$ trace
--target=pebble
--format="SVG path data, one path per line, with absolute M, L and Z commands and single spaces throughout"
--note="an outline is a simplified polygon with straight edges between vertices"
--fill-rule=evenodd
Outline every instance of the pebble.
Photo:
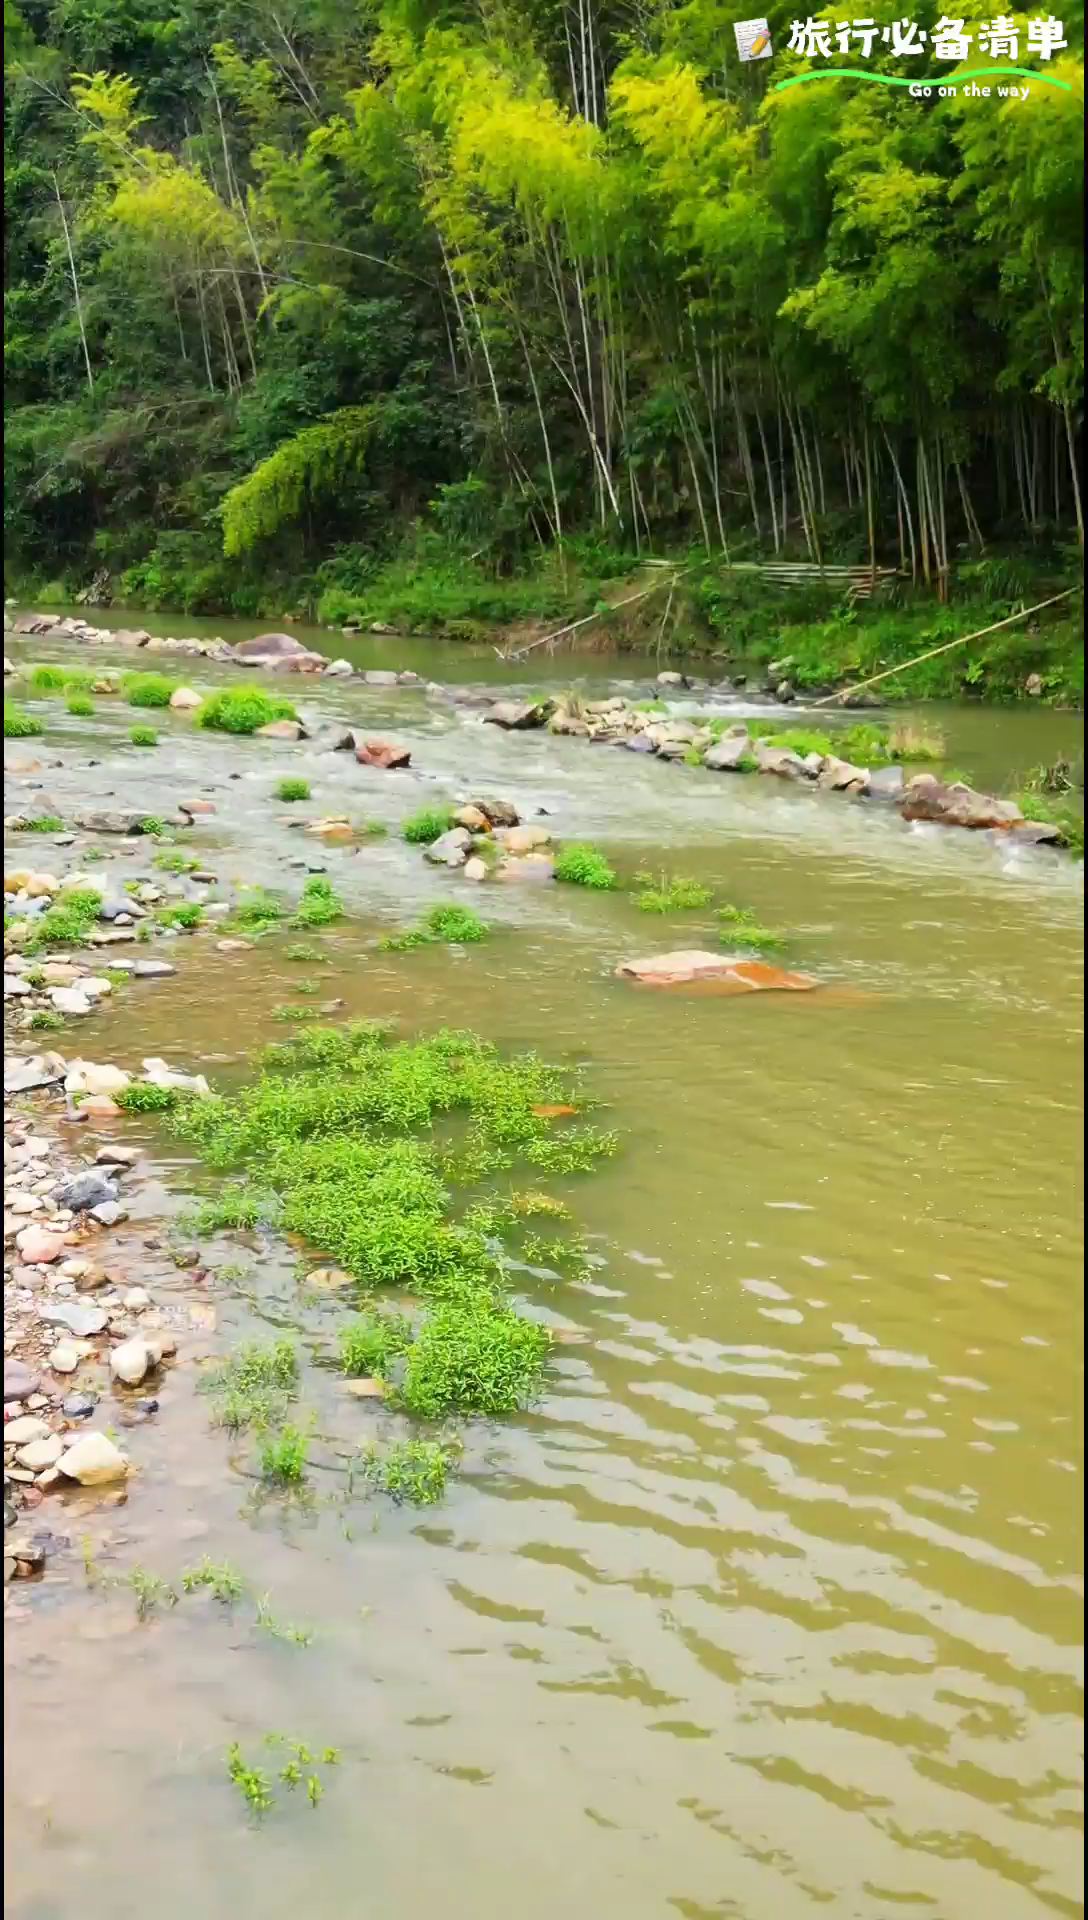
M 96 1154 L 96 1165 L 113 1165 L 121 1167 L 130 1167 L 138 1162 L 141 1157 L 141 1149 L 117 1144 L 108 1144 L 99 1148 Z
M 49 1357 L 49 1365 L 54 1373 L 65 1375 L 75 1372 L 79 1365 L 81 1356 L 78 1347 L 71 1340 L 61 1340 L 53 1349 Z
M 134 1313 L 142 1312 L 152 1305 L 151 1296 L 144 1288 L 138 1286 L 130 1289 L 123 1295 L 122 1304 L 126 1311 Z
M 94 1413 L 97 1403 L 96 1398 L 88 1394 L 74 1393 L 66 1396 L 62 1403 L 61 1410 L 68 1419 L 82 1419 L 90 1417 Z
M 56 1435 L 51 1433 L 46 1437 L 30 1442 L 19 1449 L 16 1457 L 20 1465 L 37 1474 L 56 1464 L 64 1450 L 64 1442 Z
M 46 1421 L 34 1415 L 22 1415 L 7 1423 L 4 1429 L 4 1446 L 21 1447 L 49 1437 L 52 1432 Z
M 51 1004 L 55 1011 L 70 1016 L 84 1015 L 90 1012 L 93 1004 L 91 999 L 85 994 L 75 987 L 55 987 L 50 990 L 49 996 Z
M 108 1324 L 108 1315 L 103 1309 L 76 1304 L 54 1303 L 38 1306 L 38 1317 L 44 1324 L 63 1327 L 78 1338 L 92 1338 L 105 1330 Z
M 101 1224 L 105 1226 L 113 1226 L 126 1220 L 128 1216 L 127 1209 L 116 1200 L 109 1200 L 90 1208 L 91 1216 Z
M 40 1226 L 32 1225 L 22 1230 L 16 1237 L 16 1243 L 23 1260 L 27 1265 L 50 1264 L 58 1259 L 64 1251 L 65 1243 L 61 1236 Z

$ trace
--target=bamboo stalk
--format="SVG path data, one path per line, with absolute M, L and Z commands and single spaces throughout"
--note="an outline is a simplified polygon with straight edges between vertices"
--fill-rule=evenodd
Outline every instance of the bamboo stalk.
M 1073 587 L 991 625 L 927 651 L 900 665 L 889 668 L 855 685 L 815 701 L 812 707 L 817 708 L 850 698 L 857 693 L 882 681 L 906 672 L 916 665 L 1003 628 L 1071 597 L 1079 591 L 1079 587 Z

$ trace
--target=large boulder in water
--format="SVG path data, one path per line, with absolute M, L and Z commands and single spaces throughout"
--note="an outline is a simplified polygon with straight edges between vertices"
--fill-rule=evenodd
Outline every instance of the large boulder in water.
M 271 632 L 236 643 L 230 650 L 231 659 L 242 665 L 281 671 L 310 672 L 322 672 L 327 664 L 326 656 L 307 648 L 292 635 Z
M 806 976 L 786 971 L 757 960 L 697 950 L 679 950 L 674 952 L 626 961 L 616 969 L 617 976 L 651 986 L 670 986 L 708 983 L 725 992 L 774 991 L 809 991 L 817 984 Z
M 377 739 L 369 739 L 355 745 L 355 757 L 360 764 L 377 767 L 387 770 L 405 768 L 410 764 L 411 750 Z
M 961 782 L 945 783 L 932 774 L 923 773 L 912 777 L 905 789 L 899 806 L 903 818 L 909 821 L 924 821 L 976 830 L 1008 829 L 1019 825 L 1023 816 L 1015 804 L 980 792 Z
M 742 725 L 729 729 L 704 755 L 703 766 L 713 771 L 743 771 L 745 763 L 750 761 L 753 756 L 752 744 L 747 727 Z

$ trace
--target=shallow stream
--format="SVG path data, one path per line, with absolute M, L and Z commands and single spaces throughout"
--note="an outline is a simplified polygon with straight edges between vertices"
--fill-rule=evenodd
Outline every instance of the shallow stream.
M 509 1423 L 473 1426 L 443 1505 L 425 1514 L 344 1495 L 344 1460 L 388 1418 L 379 1403 L 348 1399 L 329 1362 L 342 1302 L 300 1290 L 296 1252 L 266 1235 L 223 1236 L 206 1293 L 217 1323 L 167 1378 L 156 1423 L 124 1435 L 139 1472 L 124 1507 L 76 1496 L 49 1521 L 114 1570 L 138 1563 L 169 1579 L 204 1554 L 233 1562 L 282 1617 L 313 1629 L 309 1647 L 281 1643 L 209 1600 L 137 1621 L 131 1595 L 66 1574 L 22 1596 L 8 1651 L 9 1920 L 257 1915 L 266 1920 L 438 1914 L 520 1920 L 798 1920 L 825 1910 L 840 1920 L 1015 1920 L 1080 1912 L 1081 1701 L 1080 870 L 1064 859 L 938 828 L 912 828 L 864 803 L 481 725 L 477 712 L 418 693 L 330 683 L 296 689 L 301 708 L 411 745 L 415 772 L 387 774 L 309 746 L 219 739 L 169 715 L 154 753 L 129 746 L 130 709 L 105 700 L 91 722 L 47 702 L 48 739 L 9 743 L 8 759 L 41 764 L 10 784 L 6 807 L 155 806 L 206 793 L 217 807 L 183 842 L 223 876 L 297 889 L 293 862 L 325 867 L 358 920 L 325 936 L 321 978 L 352 1014 L 393 1016 L 404 1031 L 454 1024 L 582 1066 L 623 1146 L 601 1173 L 562 1185 L 598 1262 L 588 1282 L 523 1273 L 524 1298 L 564 1332 L 543 1400 Z M 563 838 L 592 838 L 626 876 L 641 866 L 695 875 L 790 933 L 791 958 L 834 992 L 735 999 L 641 992 L 613 977 L 624 956 L 714 942 L 708 915 L 651 918 L 624 896 L 488 884 L 470 898 L 495 931 L 478 949 L 379 953 L 373 937 L 469 890 L 459 875 L 437 875 L 395 830 L 424 799 L 500 793 Z M 204 933 L 175 942 L 176 979 L 124 995 L 59 1044 L 128 1065 L 147 1052 L 228 1076 L 285 1028 L 272 1017 L 298 980 L 277 939 L 224 955 Z M 185 1363 L 261 1326 L 302 1328 L 319 1434 L 309 1505 L 259 1499 L 248 1449 L 212 1430 Z M 255 1825 L 224 1778 L 223 1751 L 276 1729 L 343 1752 L 318 1809 L 294 1800 Z M 994 785 L 1078 745 L 1079 722 L 1047 711 L 939 714 L 954 764 Z M 140 1240 L 194 1178 L 149 1121 L 125 1121 L 125 1136 L 156 1143 L 133 1219 L 133 1274 L 157 1258 L 155 1289 L 186 1288 Z M 497 661 L 446 649 L 439 662 L 370 635 L 343 650 L 362 664 L 412 666 L 448 682 L 512 677 Z M 291 820 L 341 812 L 392 830 L 353 846 L 322 846 Z M 271 794 L 288 772 L 312 781 L 313 802 L 286 809 Z M 579 673 L 618 684 L 638 668 L 598 657 Z M 223 672 L 162 657 L 162 669 L 206 682 Z M 572 677 L 570 662 L 539 662 L 530 678 Z M 32 639 L 21 658 L 57 657 Z

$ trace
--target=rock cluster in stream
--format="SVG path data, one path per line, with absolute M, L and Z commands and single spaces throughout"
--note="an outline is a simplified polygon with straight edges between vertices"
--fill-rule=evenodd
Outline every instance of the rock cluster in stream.
M 355 679 L 374 686 L 424 686 L 422 679 L 414 671 L 358 670 L 346 659 L 329 660 L 324 654 L 305 646 L 292 635 L 272 632 L 232 644 L 218 636 L 207 640 L 199 637 L 154 636 L 143 629 L 113 629 L 97 626 L 77 616 L 56 616 L 45 613 L 30 613 L 14 616 L 5 610 L 5 630 L 17 635 L 57 640 L 71 640 L 90 645 L 130 647 L 152 653 L 166 653 L 206 658 L 211 661 L 268 671 Z M 198 705 L 200 697 L 183 688 L 185 698 L 176 702 L 177 706 Z
M 40 1574 L 51 1554 L 71 1541 L 43 1526 L 43 1502 L 78 1487 L 108 1490 L 107 1497 L 123 1497 L 132 1464 L 118 1430 L 142 1425 L 156 1413 L 164 1368 L 178 1353 L 179 1333 L 210 1322 L 166 1298 L 158 1300 L 146 1282 L 161 1241 L 128 1225 L 127 1187 L 140 1179 L 141 1150 L 115 1140 L 91 1141 L 82 1157 L 57 1128 L 116 1109 L 108 1095 L 133 1077 L 123 1068 L 45 1053 L 9 1058 L 5 1072 L 4 1169 L 5 1322 L 4 1373 L 5 1583 Z M 170 1074 L 163 1061 L 144 1062 L 147 1078 Z M 200 1076 L 174 1076 L 191 1087 L 206 1086 Z

